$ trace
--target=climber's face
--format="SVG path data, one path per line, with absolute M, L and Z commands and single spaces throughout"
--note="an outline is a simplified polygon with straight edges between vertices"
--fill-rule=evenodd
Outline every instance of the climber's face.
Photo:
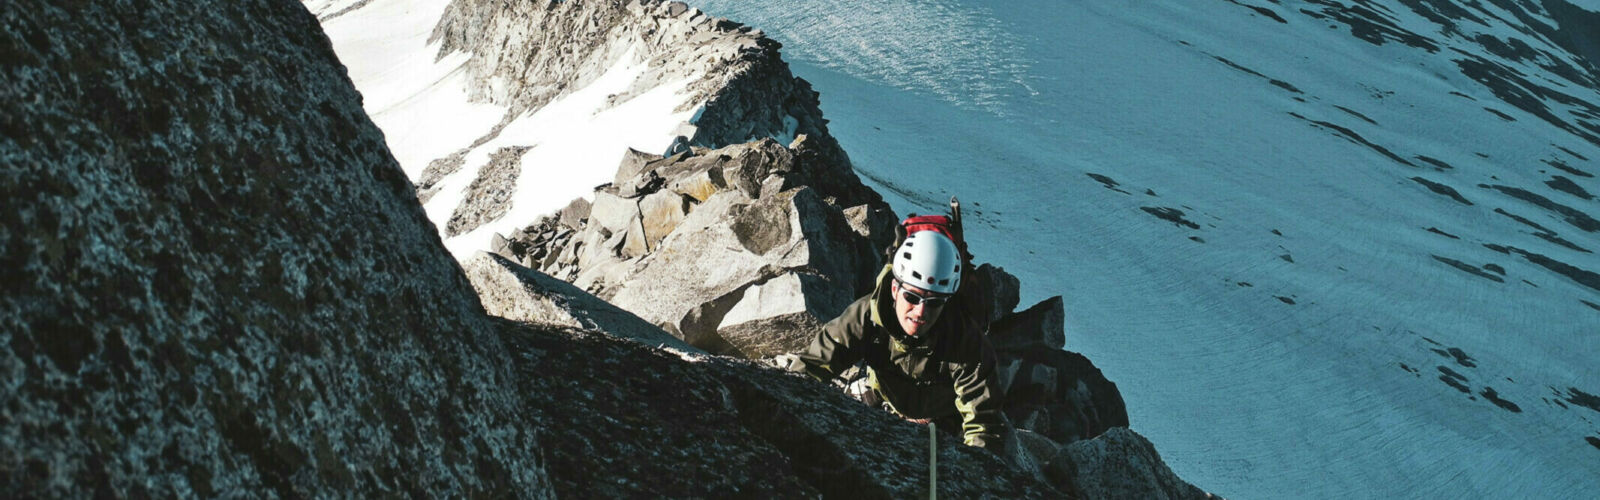
M 949 296 L 933 293 L 911 285 L 903 284 L 897 279 L 892 281 L 892 291 L 894 299 L 896 317 L 903 331 L 909 335 L 915 336 L 923 334 L 929 331 L 938 318 Z

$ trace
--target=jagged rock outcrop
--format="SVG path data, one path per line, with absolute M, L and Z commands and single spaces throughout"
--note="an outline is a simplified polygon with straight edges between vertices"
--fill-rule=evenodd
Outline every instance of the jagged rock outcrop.
M 815 93 L 805 81 L 794 77 L 777 53 L 782 45 L 758 31 L 726 19 L 713 17 L 682 3 L 653 0 L 590 2 L 455 0 L 450 4 L 432 36 L 442 42 L 441 53 L 464 52 L 473 55 L 466 67 L 473 98 L 510 106 L 513 115 L 540 107 L 568 91 L 584 87 L 626 54 L 650 63 L 648 71 L 637 78 L 631 89 L 610 99 L 619 103 L 665 83 L 689 78 L 687 106 L 705 106 L 697 118 L 680 130 L 691 145 L 718 147 L 766 137 L 827 136 Z
M 1068 490 L 1083 498 L 1204 499 L 1215 497 L 1177 477 L 1162 460 L 1152 444 L 1147 439 L 1124 427 L 1115 427 L 1093 440 L 1080 441 L 1063 447 L 1047 468 L 1046 473 L 1057 485 L 1072 485 Z
M 867 291 L 882 261 L 880 253 L 892 237 L 893 216 L 881 199 L 850 173 L 847 159 L 834 142 L 801 137 L 787 148 L 770 139 L 713 150 L 700 148 L 666 158 L 633 152 L 620 164 L 617 183 L 599 188 L 586 218 L 572 226 L 566 216 L 551 217 L 509 237 L 504 249 L 512 259 L 574 283 L 706 350 L 749 357 L 763 357 L 802 349 L 812 329 L 835 316 L 857 296 Z
M 1093 438 L 1114 427 L 1128 427 L 1129 419 L 1120 391 L 1089 359 L 1078 353 L 1065 350 L 1064 311 L 1061 297 L 1055 296 L 1023 311 L 1002 314 L 990 327 L 990 337 L 999 360 L 997 373 L 1007 398 L 1006 414 L 1020 427 L 1030 429 L 1060 443 L 1068 443 Z
M 908 497 L 925 495 L 926 430 L 870 410 L 819 384 L 746 362 L 665 350 L 595 332 L 519 323 L 487 315 L 465 274 L 443 247 L 308 12 L 296 3 L 253 0 L 215 4 L 205 9 L 163 0 L 59 6 L 29 0 L 0 12 L 0 102 L 9 112 L 0 117 L 0 194 L 13 204 L 0 228 L 0 277 L 9 287 L 0 300 L 0 366 L 9 387 L 0 394 L 0 490 L 20 496 L 316 496 L 336 492 L 361 496 L 608 496 Z M 940 493 L 962 497 L 1059 497 L 1061 493 L 1007 467 L 992 455 L 945 438 L 940 442 Z

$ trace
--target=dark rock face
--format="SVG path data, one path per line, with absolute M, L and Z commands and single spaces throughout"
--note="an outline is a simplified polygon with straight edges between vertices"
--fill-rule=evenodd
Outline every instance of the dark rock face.
M 1046 474 L 1058 484 L 1075 485 L 1072 492 L 1083 498 L 1205 499 L 1214 497 L 1177 477 L 1164 463 L 1149 441 L 1124 426 L 1112 429 L 1095 439 L 1075 443 L 1064 447 L 1046 468 Z
M 0 12 L 0 105 L 0 194 L 8 202 L 0 229 L 0 279 L 8 287 L 0 303 L 0 372 L 5 372 L 0 490 L 49 496 L 209 496 L 238 491 L 270 491 L 285 497 L 340 490 L 358 495 L 547 496 L 551 484 L 500 336 L 414 199 L 415 194 L 370 122 L 314 18 L 297 2 L 242 0 L 197 8 L 189 3 L 153 0 L 62 5 L 24 0 Z
M 744 361 L 721 357 L 670 353 L 584 331 L 515 330 L 506 342 L 518 358 L 523 390 L 535 401 L 530 418 L 559 431 L 563 438 L 545 440 L 545 454 L 558 497 L 678 497 L 691 496 L 783 498 L 906 498 L 927 495 L 928 430 L 868 407 L 823 384 Z M 1059 498 L 1063 494 L 1011 468 L 986 451 L 962 445 L 955 437 L 939 436 L 939 495 L 960 498 Z
M 997 373 L 1006 395 L 1006 415 L 1019 427 L 1031 430 L 1062 444 L 1093 438 L 1114 427 L 1126 427 L 1130 424 L 1126 407 L 1119 390 L 1090 360 L 1078 353 L 1064 350 L 1064 307 L 1060 296 L 1045 300 L 1023 311 L 1007 313 L 991 325 L 989 335 L 998 359 Z

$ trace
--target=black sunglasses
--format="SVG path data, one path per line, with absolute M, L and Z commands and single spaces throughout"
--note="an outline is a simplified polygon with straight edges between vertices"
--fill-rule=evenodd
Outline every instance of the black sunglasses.
M 930 308 L 942 308 L 950 298 L 949 296 L 926 296 L 915 293 L 902 281 L 896 280 L 899 286 L 901 295 L 909 305 L 914 306 L 925 303 L 925 307 Z

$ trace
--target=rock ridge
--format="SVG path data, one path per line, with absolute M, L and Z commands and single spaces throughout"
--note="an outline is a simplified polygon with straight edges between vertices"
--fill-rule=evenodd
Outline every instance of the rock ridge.
M 798 135 L 827 136 L 826 121 L 821 116 L 816 93 L 805 80 L 795 78 L 779 55 L 780 43 L 751 28 L 726 19 L 713 17 L 680 2 L 633 0 L 622 2 L 508 2 L 488 0 L 453 0 L 430 38 L 441 43 L 440 57 L 453 52 L 469 53 L 469 92 L 472 98 L 510 107 L 512 116 L 538 108 L 572 90 L 582 88 L 626 56 L 649 65 L 628 91 L 611 96 L 611 103 L 621 102 L 670 81 L 688 80 L 686 105 L 703 107 L 698 116 L 680 130 L 692 145 L 719 147 L 771 136 L 787 142 Z

